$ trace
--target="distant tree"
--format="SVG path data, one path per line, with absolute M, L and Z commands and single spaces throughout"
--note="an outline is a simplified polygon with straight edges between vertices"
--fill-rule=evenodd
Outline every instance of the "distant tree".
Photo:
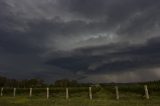
M 0 87 L 15 87 L 20 88 L 35 87 L 42 87 L 46 86 L 46 85 L 43 80 L 37 79 L 23 80 L 9 79 L 5 77 L 1 77 L 0 75 Z
M 0 76 L 0 87 L 6 86 L 5 85 L 7 78 L 3 77 Z
M 45 85 L 43 80 L 37 79 L 32 79 L 28 80 L 28 85 L 31 87 L 43 87 Z
M 67 79 L 61 79 L 63 80 L 59 80 L 55 81 L 55 84 L 53 85 L 60 87 L 66 87 L 73 86 L 77 86 L 78 84 L 76 80 L 71 80 L 71 81 Z

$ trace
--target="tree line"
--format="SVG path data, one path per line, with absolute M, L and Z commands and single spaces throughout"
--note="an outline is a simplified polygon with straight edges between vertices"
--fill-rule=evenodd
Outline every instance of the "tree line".
M 4 77 L 0 76 L 0 87 L 7 87 L 12 88 L 10 87 L 23 88 L 30 88 L 28 87 L 36 88 L 51 87 L 74 87 L 83 86 L 87 86 L 91 85 L 88 83 L 84 84 L 85 83 L 79 83 L 75 80 L 71 80 L 65 79 L 58 80 L 53 83 L 49 84 L 47 83 L 43 80 L 34 78 L 32 79 L 19 80 L 15 79 L 11 79 Z
M 46 86 L 46 85 L 43 80 L 37 79 L 32 79 L 26 80 L 28 79 L 22 80 L 11 79 L 4 77 L 0 76 L 0 87 L 15 87 L 20 88 L 35 87 L 39 87 Z
M 160 81 L 155 81 L 145 82 L 129 83 L 102 83 L 98 84 L 86 83 L 80 83 L 75 80 L 71 80 L 65 79 L 58 80 L 50 84 L 47 83 L 43 80 L 34 78 L 32 79 L 19 80 L 15 79 L 11 79 L 1 76 L 0 77 L 0 87 L 6 87 L 13 88 L 11 87 L 22 88 L 31 88 L 29 87 L 36 88 L 52 87 L 82 87 L 95 86 L 99 85 L 97 86 L 112 86 L 119 85 L 117 86 L 126 85 L 124 86 L 129 85 L 127 86 L 131 85 L 135 85 L 133 86 L 138 85 L 136 86 L 140 85 L 144 85 L 145 84 L 156 87 L 158 86 L 159 88 L 160 84 Z

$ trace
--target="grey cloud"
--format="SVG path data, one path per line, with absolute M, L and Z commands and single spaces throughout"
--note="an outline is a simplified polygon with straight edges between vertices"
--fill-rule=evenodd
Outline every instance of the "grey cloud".
M 52 60 L 48 61 L 47 64 L 55 65 L 56 66 L 67 69 L 74 71 L 72 72 L 82 71 L 85 73 L 91 74 L 96 73 L 94 74 L 103 73 L 116 73 L 132 70 L 139 69 L 143 68 L 142 69 L 154 67 L 159 67 L 160 64 L 158 63 L 160 62 L 159 55 L 159 40 L 156 40 L 160 38 L 156 38 L 155 37 L 156 41 L 153 39 L 147 42 L 149 43 L 142 45 L 128 46 L 124 47 L 124 43 L 123 45 L 118 44 L 114 44 L 109 46 L 105 46 L 88 48 L 81 49 L 71 52 L 71 55 L 66 57 L 56 57 Z M 89 67 L 93 67 L 94 68 L 89 68 Z
M 13 72 L 19 72 L 25 77 L 25 75 L 36 77 L 41 77 L 49 80 L 53 79 L 47 77 L 55 76 L 54 80 L 65 77 L 62 73 L 69 73 L 67 76 L 71 75 L 78 79 L 89 77 L 90 75 L 114 73 L 115 77 L 120 72 L 127 72 L 131 70 L 139 70 L 139 73 L 142 69 L 159 67 L 160 58 L 159 57 L 159 31 L 160 17 L 159 13 L 160 1 L 158 0 L 150 1 L 152 0 L 46 0 L 48 1 L 40 0 L 14 0 L 0 0 L 0 56 L 4 58 L 0 61 L 2 65 L 0 67 L 2 73 L 8 73 L 4 75 L 16 76 Z M 11 62 L 13 62 L 15 66 L 3 67 L 3 64 L 7 66 Z M 24 72 L 20 72 L 19 71 L 25 68 Z M 27 60 L 27 66 L 23 60 Z M 22 66 L 19 66 L 20 62 Z
M 74 0 L 65 1 L 61 0 L 66 3 L 63 4 L 68 4 L 69 11 L 72 12 L 77 15 L 91 19 L 89 18 L 95 18 L 98 20 L 102 20 L 102 22 L 96 24 L 92 23 L 93 26 L 97 26 L 98 29 L 99 27 L 99 31 L 103 29 L 104 33 L 106 29 L 106 32 L 111 30 L 112 31 L 118 27 L 115 33 L 117 33 L 120 35 L 132 36 L 132 38 L 138 38 L 135 36 L 145 36 L 146 29 L 147 30 L 148 30 L 152 33 L 154 32 L 152 31 L 155 26 L 155 25 L 159 24 L 159 7 L 160 3 L 159 1 L 141 0 L 142 1 L 136 0 L 125 0 L 121 1 L 115 0 L 99 0 L 101 1 L 94 0 L 90 1 L 86 0 L 78 0 L 74 1 Z M 150 36 L 152 35 L 148 35 L 146 36 Z

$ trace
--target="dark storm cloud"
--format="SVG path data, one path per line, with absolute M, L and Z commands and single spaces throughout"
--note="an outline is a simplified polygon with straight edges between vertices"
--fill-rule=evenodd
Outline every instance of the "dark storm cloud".
M 14 33 L 5 32 L 1 30 L 0 32 L 1 32 L 0 46 L 0 50 L 1 52 L 5 52 L 11 54 L 30 54 L 42 52 L 42 50 L 38 47 L 34 47 L 34 46 L 29 44 L 25 38 L 26 37 L 16 37 L 16 39 L 14 35 L 18 35 L 23 36 L 23 35 L 24 34 L 20 35 L 20 33 L 13 32 L 15 33 L 13 34 Z
M 40 0 L 1 0 L 0 3 L 0 55 L 1 58 L 0 63 L 0 73 L 14 77 L 18 75 L 23 78 L 28 77 L 40 77 L 49 80 L 55 80 L 59 78 L 67 77 L 71 76 L 76 79 L 90 77 L 90 75 L 126 72 L 133 70 L 139 70 L 149 68 L 154 68 L 159 67 L 160 59 L 160 53 L 158 45 L 160 44 L 159 36 L 160 20 L 160 0 L 92 0 L 46 0 L 48 1 Z M 18 72 L 20 74 L 14 74 Z M 63 76 L 65 72 L 66 76 Z
M 92 19 L 99 20 L 103 19 L 103 20 L 105 24 L 104 28 L 111 27 L 115 27 L 120 24 L 123 30 L 120 29 L 120 32 L 124 32 L 122 31 L 125 30 L 124 33 L 129 32 L 127 31 L 133 30 L 130 34 L 134 32 L 138 32 L 139 31 L 138 29 L 142 30 L 141 29 L 141 27 L 152 27 L 152 24 L 155 24 L 155 22 L 159 21 L 159 17 L 160 17 L 159 13 L 160 8 L 159 10 L 160 1 L 156 0 L 155 1 L 147 0 L 140 0 L 142 1 L 136 0 L 124 0 L 120 1 L 116 0 L 91 0 L 93 1 L 85 0 L 67 0 L 69 1 L 64 0 L 60 0 L 64 6 L 68 6 L 68 10 L 72 13 L 77 15 L 81 17 L 84 17 L 88 19 Z M 125 21 L 130 21 L 129 25 L 126 26 L 124 22 L 127 22 Z M 102 22 L 101 25 L 103 25 Z
M 7 18 L 9 18 L 7 22 L 3 23 L 5 24 L 9 24 L 13 25 L 18 24 L 22 24 L 23 28 L 25 25 L 31 29 L 33 29 L 34 33 L 40 32 L 39 36 L 46 36 L 51 33 L 52 33 L 53 37 L 56 36 L 65 35 L 63 36 L 70 35 L 84 35 L 96 33 L 107 33 L 105 32 L 114 30 L 116 34 L 117 33 L 121 35 L 135 36 L 139 36 L 139 34 L 141 34 L 140 36 L 145 36 L 144 34 L 146 30 L 150 30 L 152 33 L 152 29 L 154 29 L 155 25 L 159 25 L 159 9 L 159 1 L 153 1 L 155 2 L 148 0 L 142 1 L 134 0 L 136 1 L 130 0 L 125 0 L 121 1 L 113 0 L 99 0 L 101 1 L 95 0 L 91 1 L 85 0 L 71 0 L 67 1 L 66 0 L 62 0 L 58 1 L 58 6 L 62 7 L 62 11 L 63 9 L 67 9 L 63 11 L 69 12 L 73 16 L 84 17 L 84 19 L 82 20 L 77 20 L 75 21 L 73 17 L 70 17 L 71 22 L 64 22 L 63 16 L 53 16 L 53 19 L 49 20 L 47 20 L 43 18 L 39 20 L 36 19 L 27 21 L 26 23 L 30 23 L 29 24 L 29 26 L 20 21 L 22 20 L 13 15 L 11 18 L 11 14 L 15 15 L 19 15 L 11 13 Z M 87 19 L 92 21 L 90 23 L 86 23 Z M 6 17 L 1 22 L 6 21 Z M 56 22 L 55 23 L 56 19 L 60 20 Z M 6 11 L 2 11 L 3 14 Z M 7 11 L 8 14 L 11 11 Z M 3 10 L 9 10 L 7 9 L 9 8 L 5 9 Z M 116 32 L 115 28 L 117 28 Z M 33 24 L 33 26 L 31 25 L 30 24 Z M 94 18 L 93 20 L 91 19 Z M 42 32 L 43 29 L 43 34 Z
M 124 47 L 124 45 L 118 44 L 113 44 L 106 46 L 96 47 L 86 48 L 82 48 L 78 50 L 71 52 L 71 56 L 67 57 L 56 57 L 52 60 L 48 61 L 47 64 L 49 64 L 64 68 L 71 70 L 76 73 L 78 71 L 84 71 L 83 73 L 93 74 L 93 73 L 97 74 L 110 73 L 118 73 L 122 71 L 124 72 L 142 68 L 143 69 L 154 67 L 159 67 L 160 65 L 160 47 L 157 45 L 160 45 L 160 38 L 156 38 L 149 40 L 146 44 L 142 45 L 139 45 Z
M 150 8 L 154 6 L 158 6 L 159 2 L 158 0 L 153 1 L 155 2 L 148 0 L 140 0 L 142 1 L 136 0 L 123 0 L 119 1 L 115 0 L 94 0 L 90 1 L 86 0 L 71 0 L 65 1 L 65 0 L 60 0 L 60 2 L 62 1 L 63 5 L 66 6 L 66 4 L 69 8 L 69 10 L 79 14 L 83 16 L 90 16 L 94 17 L 99 16 L 105 16 L 110 15 L 108 16 L 116 15 L 120 17 L 127 16 L 129 15 L 127 14 L 131 14 L 137 11 L 142 11 L 146 9 Z M 117 18 L 118 20 L 118 17 Z

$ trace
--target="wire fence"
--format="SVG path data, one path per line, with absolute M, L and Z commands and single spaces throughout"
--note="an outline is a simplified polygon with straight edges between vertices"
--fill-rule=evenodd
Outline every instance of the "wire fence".
M 101 94 L 102 95 L 109 95 L 114 99 L 118 100 L 122 98 L 133 97 L 131 96 L 137 97 L 141 97 L 146 99 L 150 99 L 150 96 L 160 96 L 160 87 L 158 86 L 151 86 L 143 85 L 145 86 L 139 85 L 137 86 L 106 86 L 100 87 L 102 86 L 96 87 L 95 86 L 89 87 L 71 87 L 65 88 L 61 87 L 49 88 L 1 88 L 0 95 L 3 96 L 11 96 L 15 97 L 20 95 L 23 96 L 28 96 L 30 97 L 35 96 L 39 96 L 46 97 L 46 99 L 48 99 L 52 97 L 64 97 L 67 99 L 69 99 L 75 97 L 81 97 L 79 96 L 85 97 L 91 100 L 95 98 L 99 98 Z

